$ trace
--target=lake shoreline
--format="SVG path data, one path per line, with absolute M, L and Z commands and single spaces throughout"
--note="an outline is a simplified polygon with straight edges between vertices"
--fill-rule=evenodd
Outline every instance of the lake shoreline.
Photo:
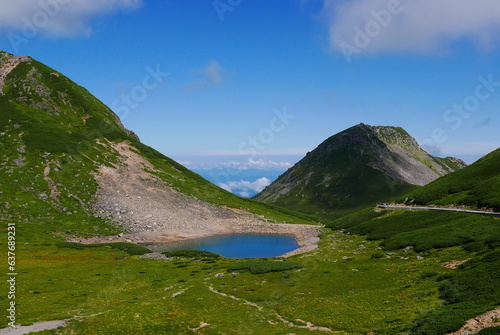
M 156 229 L 148 231 L 144 231 L 128 234 L 122 234 L 111 236 L 97 236 L 88 238 L 80 237 L 75 237 L 68 239 L 71 241 L 86 244 L 96 243 L 125 242 L 133 243 L 142 245 L 147 244 L 155 244 L 173 242 L 180 242 L 199 238 L 223 235 L 236 234 L 271 234 L 288 235 L 293 236 L 296 240 L 299 248 L 277 257 L 287 257 L 311 251 L 316 249 L 320 240 L 319 235 L 319 226 L 292 224 L 278 224 L 261 222 L 249 223 L 219 225 L 213 229 L 191 229 L 187 228 L 179 229 Z
M 215 235 L 202 238 L 190 239 L 185 241 L 148 244 L 141 245 L 151 250 L 155 253 L 172 252 L 183 250 L 200 250 L 215 253 L 227 258 L 239 259 L 248 258 L 258 258 L 277 257 L 300 248 L 295 237 L 290 234 L 262 234 L 247 233 L 243 234 L 231 234 Z

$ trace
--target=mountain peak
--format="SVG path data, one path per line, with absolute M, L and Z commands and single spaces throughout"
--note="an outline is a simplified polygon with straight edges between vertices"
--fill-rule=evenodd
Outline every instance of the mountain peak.
M 425 185 L 442 176 L 460 169 L 467 165 L 458 159 L 434 157 L 422 149 L 414 138 L 409 135 L 403 128 L 388 126 L 372 126 L 361 123 L 345 130 L 327 139 L 257 196 L 256 199 L 296 209 L 318 212 L 352 208 L 386 199 L 404 193 L 418 185 Z
M 417 141 L 403 128 L 391 126 L 373 126 L 362 123 L 345 130 L 340 133 L 329 138 L 317 148 L 319 153 L 330 152 L 343 148 L 351 150 L 354 154 L 364 158 L 369 166 L 381 171 L 398 180 L 410 184 L 422 186 L 444 175 L 466 166 L 464 162 L 456 158 L 449 157 L 445 158 L 434 157 L 421 148 Z
M 79 143 L 86 142 L 102 135 L 125 139 L 131 137 L 139 141 L 137 135 L 123 126 L 117 115 L 83 87 L 78 85 L 60 73 L 27 56 L 17 56 L 4 52 L 0 52 L 0 92 L 2 112 L 0 119 L 8 120 L 34 129 L 29 129 L 26 133 L 25 139 L 28 145 L 49 152 L 53 150 L 63 152 L 70 150 L 75 150 Z M 33 128 L 40 122 L 44 123 L 44 127 Z M 52 134 L 60 134 L 60 139 L 55 138 Z
M 357 125 L 345 130 L 344 132 L 352 132 L 353 130 L 357 130 L 362 131 L 376 135 L 378 138 L 386 143 L 395 144 L 402 144 L 411 146 L 417 148 L 421 148 L 417 142 L 407 131 L 400 127 L 392 126 L 373 126 L 361 123 Z

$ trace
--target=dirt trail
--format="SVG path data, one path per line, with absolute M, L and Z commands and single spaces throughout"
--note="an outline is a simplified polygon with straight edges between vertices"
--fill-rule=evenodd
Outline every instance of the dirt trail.
M 203 321 L 201 321 L 199 326 L 195 328 L 188 327 L 188 329 L 198 334 L 204 334 L 199 331 L 199 330 L 204 327 L 209 326 L 210 326 L 210 324 Z
M 487 328 L 496 326 L 500 326 L 500 307 L 495 309 L 477 317 L 468 320 L 466 324 L 458 331 L 451 333 L 446 335 L 463 335 L 476 334 L 481 330 Z
M 50 190 L 50 194 L 49 197 L 57 201 L 59 201 L 58 197 L 60 194 L 55 183 L 54 182 L 49 176 L 49 175 L 51 171 L 50 164 L 51 164 L 56 160 L 50 160 L 46 165 L 44 169 L 43 177 L 44 179 L 47 183 Z
M 220 292 L 214 289 L 213 286 L 209 285 L 208 287 L 210 291 L 221 296 L 227 297 L 234 300 L 239 301 L 243 301 L 245 305 L 249 305 L 254 307 L 258 309 L 260 311 L 262 311 L 263 307 L 256 304 L 252 302 L 245 300 L 241 298 L 238 298 L 234 296 L 226 294 L 227 293 Z
M 461 212 L 470 214 L 474 214 L 488 216 L 500 217 L 500 212 L 485 211 L 477 210 L 473 210 L 457 208 L 434 207 L 420 206 L 409 206 L 397 204 L 395 205 L 387 205 L 383 204 L 376 207 L 383 209 L 397 209 L 414 210 L 437 211 Z
M 72 241 L 84 243 L 113 242 L 154 243 L 169 242 L 216 235 L 239 233 L 256 233 L 289 234 L 294 236 L 301 248 L 286 256 L 315 249 L 319 241 L 318 234 L 318 227 L 306 225 L 280 224 L 268 223 L 260 217 L 238 209 L 215 206 L 187 196 L 175 191 L 164 182 L 145 170 L 154 171 L 154 167 L 145 159 L 133 151 L 131 146 L 126 142 L 116 144 L 108 142 L 122 158 L 122 163 L 113 168 L 105 166 L 100 167 L 95 177 L 100 187 L 97 196 L 97 202 L 94 206 L 97 215 L 123 224 L 129 233 L 111 237 L 73 238 Z
M 330 328 L 326 327 L 316 326 L 310 322 L 309 322 L 299 319 L 294 320 L 302 323 L 306 325 L 299 325 L 285 319 L 280 315 L 276 313 L 276 316 L 284 323 L 292 327 L 302 329 L 307 329 L 311 331 L 314 330 L 327 332 L 336 333 L 345 333 L 343 332 L 335 332 L 330 329 Z
M 304 325 L 299 325 L 293 322 L 286 320 L 284 317 L 277 313 L 274 313 L 279 320 L 284 323 L 291 327 L 303 329 L 322 331 L 326 332 L 337 333 L 326 327 L 317 326 L 310 322 L 299 319 L 294 320 L 303 324 Z M 245 305 L 249 305 L 256 308 L 260 311 L 262 311 L 263 307 L 254 303 L 241 298 L 236 297 L 222 292 L 217 291 L 211 284 L 208 287 L 210 291 L 214 293 L 234 300 L 243 302 Z M 269 323 L 273 324 L 273 321 L 268 320 Z
M 55 329 L 59 327 L 66 327 L 66 322 L 69 320 L 55 320 L 53 321 L 48 321 L 38 322 L 32 325 L 26 326 L 18 326 L 14 328 L 8 328 L 0 329 L 0 335 L 20 335 L 27 334 L 33 332 L 40 332 L 46 330 L 50 330 Z

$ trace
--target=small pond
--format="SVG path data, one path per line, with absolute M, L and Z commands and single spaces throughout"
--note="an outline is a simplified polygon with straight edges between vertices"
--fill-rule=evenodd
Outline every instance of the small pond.
M 150 244 L 145 246 L 156 252 L 191 249 L 209 251 L 230 258 L 251 258 L 274 257 L 283 255 L 300 247 L 294 237 L 290 235 L 266 234 L 228 234 L 187 240 L 180 242 L 173 242 L 158 244 Z

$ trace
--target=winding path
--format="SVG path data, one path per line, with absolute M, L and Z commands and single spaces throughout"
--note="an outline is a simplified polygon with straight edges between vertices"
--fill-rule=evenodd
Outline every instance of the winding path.
M 417 210 L 440 211 L 462 212 L 470 214 L 474 214 L 488 216 L 500 217 L 500 212 L 491 212 L 475 210 L 460 209 L 450 208 L 432 207 L 420 206 L 414 206 L 392 205 L 387 205 L 383 204 L 376 207 L 386 209 L 394 209 Z
M 59 320 L 47 321 L 38 322 L 28 326 L 19 326 L 19 325 L 14 328 L 11 327 L 9 328 L 0 329 L 0 335 L 21 335 L 30 333 L 35 332 L 40 332 L 46 330 L 52 330 L 60 327 L 64 327 L 68 324 L 65 323 L 70 319 L 63 320 Z
M 315 330 L 320 331 L 334 333 L 344 333 L 342 332 L 333 331 L 327 327 L 316 326 L 310 322 L 298 319 L 294 320 L 300 322 L 305 325 L 299 325 L 291 321 L 286 320 L 285 318 L 276 312 L 275 311 L 275 316 L 282 322 L 291 327 L 303 329 L 307 329 L 311 331 Z M 209 290 L 214 293 L 231 299 L 244 302 L 245 305 L 249 305 L 254 307 L 261 311 L 263 310 L 263 307 L 258 305 L 254 303 L 241 298 L 236 297 L 222 292 L 217 291 L 212 285 L 208 285 Z M 272 324 L 272 321 L 268 320 L 268 322 Z

